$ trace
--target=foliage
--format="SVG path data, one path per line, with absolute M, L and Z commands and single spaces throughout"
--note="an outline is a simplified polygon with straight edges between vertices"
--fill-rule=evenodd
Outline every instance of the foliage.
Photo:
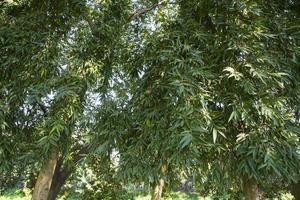
M 271 6 L 263 0 L 254 3 L 243 1 L 178 1 L 178 12 L 174 19 L 166 18 L 156 23 L 162 23 L 151 32 L 148 27 L 141 27 L 136 38 L 142 37 L 143 44 L 131 60 L 128 71 L 137 71 L 133 77 L 132 98 L 128 105 L 133 124 L 124 137 L 128 140 L 123 151 L 120 147 L 121 163 L 121 170 L 124 176 L 143 178 L 155 183 L 161 176 L 169 182 L 176 177 L 170 175 L 179 169 L 191 170 L 204 174 L 217 185 L 226 190 L 240 185 L 240 177 L 247 176 L 255 179 L 262 185 L 272 182 L 271 177 L 289 182 L 295 180 L 299 171 L 299 143 L 297 127 L 299 123 L 295 122 L 294 103 L 290 103 L 289 92 L 294 91 L 299 100 L 299 90 L 294 87 L 298 84 L 298 52 L 299 35 L 294 26 L 298 21 L 297 13 L 293 11 L 294 2 L 286 3 L 278 1 Z M 161 167 L 168 164 L 168 174 L 162 174 Z M 135 39 L 131 41 L 135 45 Z
M 99 157 L 91 156 L 87 158 L 85 163 L 80 166 L 77 170 L 77 174 L 73 181 L 72 185 L 76 185 L 76 190 L 80 195 L 81 199 L 108 199 L 106 200 L 113 199 L 129 199 L 131 196 L 123 186 L 122 182 L 116 178 L 115 173 L 115 168 L 113 163 L 109 162 L 108 157 L 100 159 Z M 72 187 L 68 190 L 74 191 L 74 187 Z
M 1 194 L 0 199 L 3 200 L 15 199 L 18 200 L 24 199 L 25 200 L 30 199 L 30 190 L 28 189 L 22 189 L 24 190 L 18 189 L 11 189 L 7 190 L 2 193 Z
M 81 173 L 90 173 L 90 180 L 83 185 L 85 198 L 123 198 L 121 194 L 124 184 L 142 182 L 153 186 L 161 179 L 165 180 L 167 188 L 176 184 L 183 175 L 193 174 L 201 188 L 208 194 L 235 194 L 239 192 L 242 179 L 252 178 L 266 194 L 276 194 L 279 189 L 286 189 L 288 185 L 299 180 L 300 166 L 299 141 L 300 57 L 299 3 L 294 0 L 261 0 L 255 1 L 239 0 L 208 0 L 204 1 L 192 0 L 149 1 L 111 0 L 100 1 L 70 0 L 55 1 L 21 0 L 17 1 L 5 0 L 0 3 L 0 100 L 0 188 L 4 189 L 15 185 L 20 181 L 25 183 L 36 177 L 41 166 L 45 164 L 52 149 L 58 149 L 59 157 L 56 172 L 72 174 L 78 165 L 82 167 Z M 119 158 L 113 162 L 110 157 L 115 154 Z M 69 181 L 76 180 L 75 174 Z M 85 167 L 91 171 L 84 171 Z

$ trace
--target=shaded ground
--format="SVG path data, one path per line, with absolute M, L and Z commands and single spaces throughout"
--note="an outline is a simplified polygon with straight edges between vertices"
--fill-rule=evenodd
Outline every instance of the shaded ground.
M 0 193 L 0 200 L 31 200 L 31 191 L 28 189 L 12 189 L 2 193 L 2 196 Z M 212 200 L 215 198 L 205 197 L 207 198 L 201 197 L 195 193 L 194 193 L 173 192 L 173 193 L 166 194 L 163 200 Z M 59 200 L 83 200 L 79 197 L 75 195 L 77 194 L 72 194 L 70 195 L 61 197 Z M 293 200 L 294 198 L 289 194 L 282 194 L 280 198 L 273 199 L 276 200 Z M 150 196 L 149 195 L 147 196 L 137 196 L 133 199 L 127 199 L 130 200 L 150 200 Z M 229 199 L 225 197 L 221 200 Z
M 31 200 L 31 194 L 30 190 L 26 189 L 22 190 L 23 189 L 14 189 L 3 192 L 3 195 L 0 195 L 0 200 Z M 168 194 L 166 198 L 163 199 L 165 200 L 204 200 L 205 198 L 201 198 L 196 194 L 194 193 L 183 193 L 178 192 L 174 193 Z M 69 197 L 62 197 L 58 200 L 82 200 L 74 194 L 72 195 L 67 196 Z M 135 200 L 149 200 L 150 198 L 150 196 L 138 196 L 133 199 Z M 206 198 L 207 199 L 209 199 L 210 198 Z

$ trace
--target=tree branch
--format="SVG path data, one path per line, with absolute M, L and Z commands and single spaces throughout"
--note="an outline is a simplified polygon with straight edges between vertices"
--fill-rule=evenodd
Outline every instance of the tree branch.
M 41 103 L 38 103 L 39 107 L 40 107 L 44 114 L 45 116 L 47 113 L 47 107 Z
M 131 21 L 138 18 L 143 15 L 152 10 L 163 5 L 164 2 L 165 4 L 165 1 L 160 1 L 147 8 L 140 9 L 138 10 L 129 17 L 129 21 Z
M 87 155 L 90 150 L 90 145 L 86 145 L 82 147 L 78 152 L 73 155 L 73 161 L 76 165 L 77 163 L 77 162 L 81 160 L 82 158 L 86 157 L 86 153 Z

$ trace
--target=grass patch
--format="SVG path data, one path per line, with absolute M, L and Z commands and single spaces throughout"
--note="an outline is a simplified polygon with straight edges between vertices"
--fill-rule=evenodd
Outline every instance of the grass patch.
M 166 200 L 211 200 L 211 198 L 205 198 L 201 197 L 196 193 L 187 193 L 177 192 L 173 192 L 171 193 L 165 194 L 163 198 L 161 199 Z M 138 196 L 134 199 L 137 200 L 149 200 L 151 199 L 150 195 L 146 195 L 148 196 Z
M 29 189 L 10 189 L 0 193 L 0 200 L 31 200 L 31 190 Z M 173 193 L 168 193 L 164 195 L 163 200 L 211 200 L 215 198 L 207 197 L 201 197 L 196 193 L 171 192 Z M 79 195 L 75 193 L 71 193 L 71 194 L 66 193 L 66 194 L 60 197 L 59 200 L 83 200 L 83 199 L 79 197 Z M 279 198 L 274 198 L 274 200 L 290 200 L 294 199 L 292 195 L 288 193 L 282 193 Z M 130 200 L 149 200 L 151 199 L 150 195 L 140 194 L 141 195 L 137 195 L 133 198 L 127 199 Z M 224 196 L 225 197 L 221 199 L 231 199 Z
M 1 193 L 0 198 L 0 200 L 30 200 L 31 198 L 31 191 L 28 189 L 10 189 L 8 190 L 7 190 Z
M 3 191 L 5 192 L 0 193 L 0 200 L 31 200 L 32 195 L 32 191 L 30 189 L 24 188 L 26 189 L 10 189 Z M 64 195 L 61 197 L 57 199 L 59 200 L 81 200 L 81 198 L 77 196 L 79 195 L 74 194 L 70 194 L 68 195 Z
M 10 189 L 5 191 L 0 194 L 0 200 L 31 200 L 31 190 L 29 189 Z M 198 194 L 194 193 L 190 193 L 174 192 L 175 193 L 170 193 L 165 195 L 163 199 L 164 200 L 210 200 L 210 198 L 200 198 Z M 81 200 L 81 199 L 76 193 L 72 193 L 70 194 L 66 194 L 60 197 L 59 200 Z M 149 200 L 151 199 L 150 195 L 143 195 L 141 194 L 131 199 L 128 200 Z

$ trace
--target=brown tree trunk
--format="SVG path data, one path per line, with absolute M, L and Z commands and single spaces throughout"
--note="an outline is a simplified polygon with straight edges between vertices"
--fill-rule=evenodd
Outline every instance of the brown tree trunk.
M 73 172 L 75 170 L 75 166 L 81 161 L 81 159 L 85 157 L 85 153 L 87 153 L 89 148 L 87 147 L 89 146 L 84 146 L 76 153 L 74 153 L 72 162 L 72 165 L 67 164 L 66 163 L 64 167 L 64 162 L 63 158 L 59 159 L 55 169 L 52 182 L 49 193 L 48 200 L 55 200 L 58 196 L 63 186 L 67 180 Z
M 162 195 L 165 184 L 165 181 L 161 178 L 156 185 L 153 185 L 151 193 L 151 200 L 161 200 Z M 163 175 L 166 175 L 168 170 L 168 166 L 167 164 L 163 164 L 161 168 L 161 171 Z
M 158 183 L 159 184 L 154 185 L 152 188 L 151 196 L 151 200 L 161 200 L 161 198 L 164 186 L 164 180 L 162 179 L 160 179 Z
M 259 192 L 257 184 L 255 180 L 251 178 L 245 177 L 243 179 L 243 189 L 245 197 L 246 200 L 258 200 L 259 198 Z
M 291 186 L 290 193 L 291 191 L 291 193 L 295 198 L 295 200 L 300 200 L 300 181 L 296 182 L 298 183 L 293 183 Z
M 32 197 L 32 200 L 47 200 L 49 195 L 51 185 L 53 177 L 54 172 L 56 167 L 59 155 L 59 153 L 58 149 L 53 147 L 50 151 L 50 154 L 48 159 L 43 165 L 36 182 Z
M 72 172 L 73 171 L 66 169 L 68 168 L 62 169 L 61 170 L 61 165 L 57 165 L 54 173 L 52 183 L 50 188 L 49 197 L 48 195 L 48 200 L 55 200 L 60 192 L 62 187 L 65 183 L 67 179 L 68 179 Z

